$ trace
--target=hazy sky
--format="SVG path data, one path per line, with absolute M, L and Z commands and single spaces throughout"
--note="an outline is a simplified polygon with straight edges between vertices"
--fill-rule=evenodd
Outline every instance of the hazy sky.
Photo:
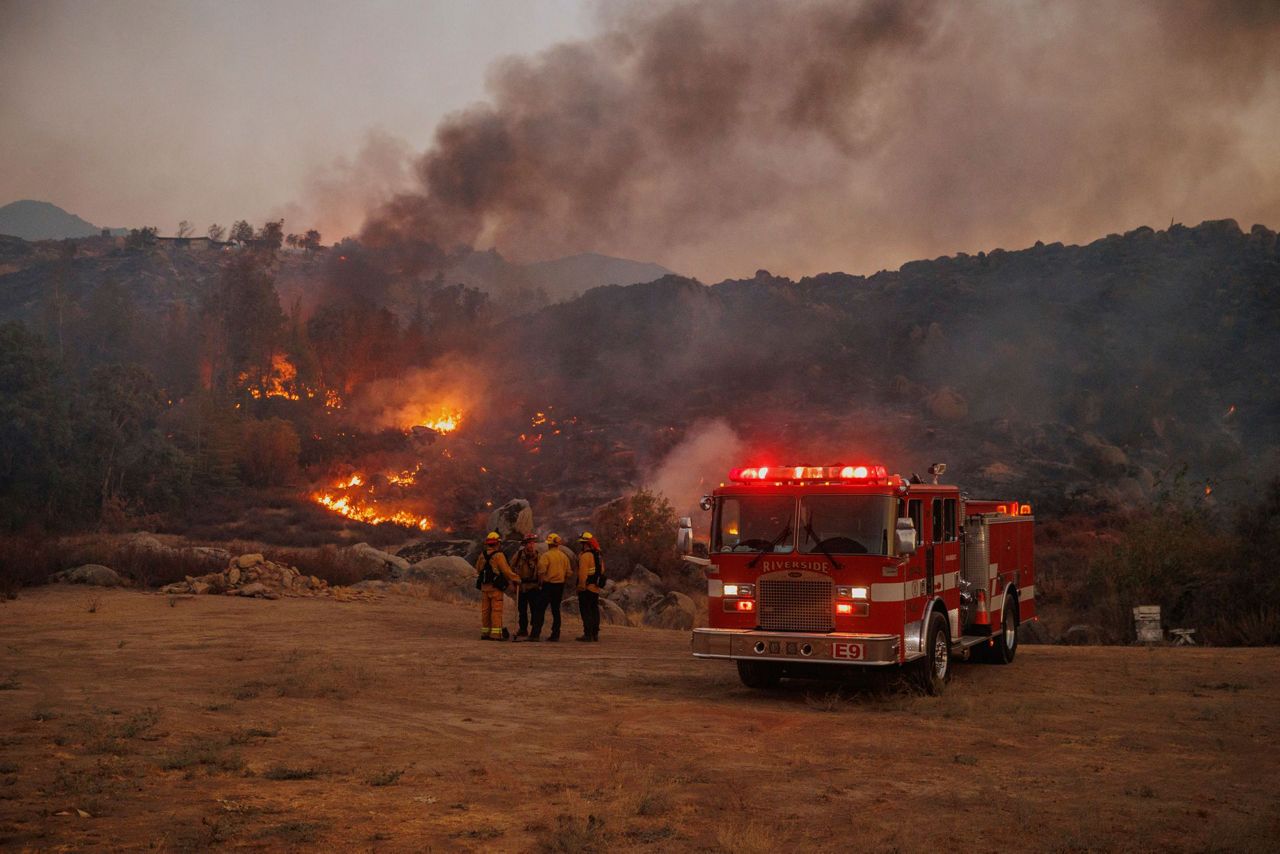
M 168 233 L 185 217 L 198 225 L 289 213 L 289 205 L 307 192 L 310 177 L 339 159 L 354 157 L 374 130 L 424 149 L 439 118 L 483 97 L 486 67 L 503 55 L 528 53 L 586 32 L 591 16 L 579 0 L 504 0 L 415 2 L 298 0 L 191 2 L 0 1 L 0 205 L 23 197 L 50 201 L 100 226 L 155 225 Z
M 984 0 L 475 0 L 471 2 L 17 2 L 0 0 L 0 204 L 19 197 L 49 200 L 99 225 L 159 227 L 284 216 L 287 232 L 319 227 L 327 241 L 361 230 L 369 242 L 491 246 L 520 261 L 592 250 L 652 262 L 710 281 L 766 268 L 789 276 L 832 270 L 872 272 L 918 258 L 1055 241 L 1082 242 L 1131 228 L 1223 218 L 1280 227 L 1280 3 L 1275 0 Z

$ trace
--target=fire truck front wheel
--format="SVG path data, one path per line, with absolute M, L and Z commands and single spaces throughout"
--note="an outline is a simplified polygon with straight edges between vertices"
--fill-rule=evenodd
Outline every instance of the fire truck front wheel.
M 1013 661 L 1017 648 L 1017 626 L 1016 611 L 1018 605 L 1016 599 L 1011 599 L 1004 608 L 1000 630 L 994 640 L 994 644 L 991 650 L 991 661 L 1000 664 L 1007 664 Z
M 946 683 L 950 678 L 950 640 L 946 618 L 937 611 L 932 611 L 928 620 L 925 638 L 925 657 L 915 663 L 917 679 L 922 688 L 930 695 L 938 695 L 942 693 Z
M 770 689 L 778 686 L 781 676 L 781 667 L 775 663 L 745 660 L 736 661 L 739 677 L 745 686 L 755 689 Z

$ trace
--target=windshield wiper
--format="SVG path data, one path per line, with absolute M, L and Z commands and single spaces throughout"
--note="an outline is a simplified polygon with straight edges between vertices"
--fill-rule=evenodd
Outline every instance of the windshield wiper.
M 828 559 L 835 570 L 839 571 L 841 567 L 830 552 L 816 534 L 812 527 L 811 518 L 804 524 L 804 531 L 814 542 L 819 551 Z
M 758 551 L 752 559 L 747 565 L 748 568 L 754 568 L 762 556 L 773 551 L 791 532 L 791 528 L 789 523 L 778 536 L 766 547 Z

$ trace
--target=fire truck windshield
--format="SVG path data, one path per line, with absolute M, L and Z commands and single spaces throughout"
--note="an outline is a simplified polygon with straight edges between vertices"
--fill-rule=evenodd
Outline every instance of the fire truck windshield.
M 794 549 L 794 525 L 795 499 L 790 496 L 766 495 L 729 496 L 722 497 L 719 503 L 713 548 L 719 552 L 736 552 L 741 553 L 765 551 L 772 553 L 791 553 Z
M 801 550 L 806 553 L 855 554 L 888 555 L 890 534 L 894 524 L 892 499 L 887 495 L 806 495 L 801 498 L 801 529 L 803 536 Z

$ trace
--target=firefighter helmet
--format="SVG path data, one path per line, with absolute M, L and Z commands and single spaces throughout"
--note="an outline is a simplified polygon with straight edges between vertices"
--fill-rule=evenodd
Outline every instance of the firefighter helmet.
M 560 536 L 554 532 L 547 535 L 546 540 L 547 543 L 553 545 L 558 544 L 561 540 Z
M 495 531 L 488 534 L 485 539 L 486 544 L 499 542 L 501 538 L 500 534 Z
M 593 534 L 589 532 L 583 532 L 579 538 L 579 542 L 593 542 L 595 539 Z

